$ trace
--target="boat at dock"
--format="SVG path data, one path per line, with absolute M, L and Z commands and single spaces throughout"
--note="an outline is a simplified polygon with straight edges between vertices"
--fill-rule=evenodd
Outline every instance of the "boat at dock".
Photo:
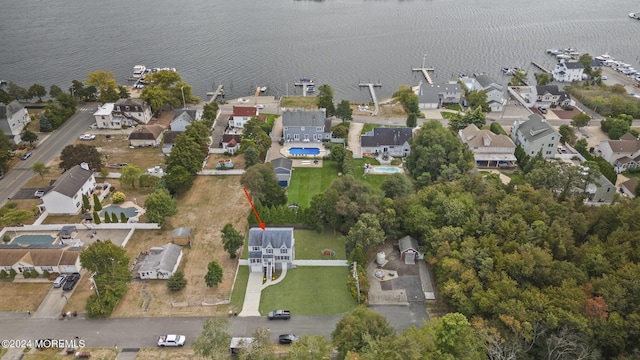
M 502 70 L 505 75 L 513 75 L 518 71 L 523 70 L 523 69 L 519 67 L 515 67 L 509 68 L 510 67 L 506 67 L 502 68 Z
M 266 92 L 267 90 L 267 86 L 262 86 L 264 87 L 260 87 L 260 92 Z
M 132 77 L 134 78 L 138 78 L 142 77 L 146 70 L 147 70 L 146 66 L 142 65 L 135 65 L 133 68 L 132 73 Z

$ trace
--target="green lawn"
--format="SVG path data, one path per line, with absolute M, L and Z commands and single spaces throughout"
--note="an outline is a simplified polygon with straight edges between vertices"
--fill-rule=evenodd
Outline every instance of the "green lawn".
M 388 128 L 394 128 L 405 127 L 403 126 L 393 125 L 373 124 L 369 123 L 365 123 L 361 132 L 361 134 L 365 134 L 365 133 L 369 132 L 375 128 L 381 127 L 384 126 Z
M 458 113 L 448 112 L 444 112 L 445 111 L 441 112 L 441 114 L 444 119 L 450 119 L 456 116 L 457 114 Z
M 238 271 L 231 296 L 231 304 L 234 310 L 238 311 L 238 312 L 242 309 L 245 297 L 246 289 L 248 281 L 249 275 L 249 266 L 239 266 Z
M 284 280 L 278 284 L 270 286 L 263 290 L 261 295 L 260 312 L 263 316 L 275 309 L 286 309 L 291 311 L 292 316 L 301 315 L 327 315 L 345 313 L 357 307 L 357 302 L 349 293 L 346 284 L 349 273 L 348 267 L 298 267 L 288 271 Z
M 388 175 L 380 174 L 371 174 L 364 175 L 364 164 L 367 163 L 373 165 L 380 165 L 376 159 L 370 158 L 364 158 L 360 159 L 354 159 L 354 179 L 365 182 L 369 184 L 376 189 L 380 189 L 381 184 L 385 181 Z
M 310 230 L 294 230 L 295 244 L 295 258 L 299 260 L 346 260 L 345 243 L 339 239 L 341 235 L 338 233 L 330 230 L 326 230 L 321 233 Z M 331 249 L 335 251 L 335 258 L 324 256 L 320 253 L 325 249 Z
M 313 196 L 326 190 L 337 176 L 339 171 L 336 162 L 324 160 L 322 168 L 315 168 L 297 167 L 293 170 L 290 184 L 287 190 L 288 202 L 295 203 L 304 208 L 308 207 Z

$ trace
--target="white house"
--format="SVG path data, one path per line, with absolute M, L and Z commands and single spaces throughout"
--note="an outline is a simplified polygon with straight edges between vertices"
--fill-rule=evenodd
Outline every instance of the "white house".
M 128 98 L 124 99 L 120 99 L 114 103 L 114 111 L 116 115 L 119 115 L 136 122 L 140 124 L 148 124 L 152 117 L 151 107 L 149 105 L 145 100 L 137 98 Z
M 79 272 L 81 268 L 79 255 L 81 249 L 77 247 L 72 247 L 61 245 L 47 245 L 41 248 L 37 246 L 31 248 L 33 245 L 26 247 L 19 245 L 6 245 L 0 247 L 0 270 L 5 270 L 8 274 L 12 269 L 18 274 L 28 271 L 36 270 L 40 275 L 45 271 L 51 273 L 55 272 L 60 273 L 66 273 Z
M 260 228 L 251 228 L 249 231 L 249 237 L 248 241 L 249 251 L 248 259 L 251 272 L 265 272 L 267 277 L 271 278 L 272 272 L 277 269 L 285 268 L 290 269 L 295 258 L 295 242 L 293 228 L 267 228 L 263 230 Z
M 115 103 L 106 103 L 98 107 L 97 111 L 93 113 L 98 129 L 120 129 L 124 126 L 133 126 L 133 120 L 129 119 L 114 112 Z
M 148 255 L 143 259 L 138 270 L 138 274 L 141 279 L 167 279 L 176 272 L 180 263 L 182 256 L 182 247 L 172 243 L 168 243 L 160 247 L 152 247 L 149 251 Z
M 6 134 L 8 138 L 16 144 L 21 143 L 21 134 L 24 128 L 31 120 L 25 107 L 16 100 L 15 100 L 7 105 L 0 102 L 0 130 Z
M 477 167 L 489 167 L 493 168 L 502 167 L 514 167 L 516 162 L 516 158 L 514 154 L 516 146 L 508 136 L 496 134 L 488 130 L 481 130 L 472 124 L 465 128 L 459 131 L 459 136 L 463 142 L 472 150 Z
M 540 116 L 536 114 L 531 114 L 525 122 L 516 121 L 512 128 L 511 138 L 516 145 L 520 145 L 528 155 L 535 156 L 538 152 L 542 152 L 543 157 L 548 159 L 555 157 L 556 151 L 561 135 Z
M 618 140 L 604 140 L 599 143 L 596 148 L 596 152 L 604 159 L 615 167 L 618 173 L 631 169 L 635 169 L 640 161 L 640 141 L 631 134 L 627 133 Z
M 246 122 L 248 122 L 251 118 L 259 115 L 259 110 L 255 107 L 251 107 L 233 106 L 233 112 L 229 119 L 229 126 L 233 128 L 243 128 Z
M 237 134 L 224 134 L 222 137 L 220 144 L 223 149 L 227 152 L 231 154 L 234 154 L 240 147 L 241 135 Z
M 91 171 L 86 163 L 82 163 L 73 167 L 62 174 L 55 182 L 50 190 L 41 198 L 42 202 L 41 207 L 43 206 L 49 214 L 62 215 L 75 215 L 82 209 L 82 194 L 90 197 L 96 186 L 96 182 L 93 171 Z
M 578 61 L 568 61 L 560 60 L 556 65 L 552 72 L 552 75 L 555 81 L 564 82 L 581 81 L 583 76 L 584 68 L 583 64 Z

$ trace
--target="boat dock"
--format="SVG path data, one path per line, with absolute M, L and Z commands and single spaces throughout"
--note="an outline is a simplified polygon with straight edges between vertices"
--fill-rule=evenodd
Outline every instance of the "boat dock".
M 223 85 L 219 85 L 216 90 L 217 91 L 211 92 L 207 92 L 207 94 L 205 94 L 211 98 L 206 102 L 208 103 L 212 103 L 220 96 L 224 97 L 224 92 Z
M 315 88 L 315 84 L 313 80 L 309 79 L 305 79 L 303 78 L 293 84 L 296 86 L 302 86 L 303 93 L 303 97 L 306 97 L 308 92 L 313 92 L 315 91 L 314 86 Z
M 531 63 L 537 68 L 541 70 L 546 73 L 551 74 L 552 72 L 541 65 L 537 63 L 532 61 Z
M 379 103 L 377 99 L 377 97 L 375 93 L 375 87 L 382 87 L 381 83 L 377 82 L 379 83 L 359 83 L 360 88 L 361 87 L 368 87 L 371 94 L 372 99 L 374 103 L 374 109 L 372 113 L 372 116 L 376 116 L 378 114 L 379 110 Z
M 429 72 L 433 72 L 435 70 L 432 68 L 427 68 L 424 67 L 420 68 L 412 68 L 412 71 L 418 71 L 422 72 L 423 75 L 428 83 L 432 85 L 433 83 L 433 82 L 429 73 Z

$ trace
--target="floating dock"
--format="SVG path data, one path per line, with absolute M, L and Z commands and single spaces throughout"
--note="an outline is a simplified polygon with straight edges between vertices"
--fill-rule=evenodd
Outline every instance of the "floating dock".
M 552 72 L 541 65 L 537 63 L 532 61 L 531 63 L 537 68 L 541 70 L 546 73 L 551 74 Z
M 433 82 L 429 73 L 430 72 L 434 72 L 434 68 L 431 68 L 423 67 L 421 68 L 412 68 L 412 71 L 417 71 L 422 72 L 423 75 L 427 82 L 428 83 L 432 86 Z
M 224 92 L 223 85 L 219 85 L 216 90 L 217 91 L 211 92 L 207 92 L 207 94 L 205 94 L 211 98 L 206 102 L 209 103 L 213 103 L 219 96 L 223 96 L 224 98 Z
M 378 114 L 379 110 L 379 103 L 377 99 L 377 97 L 375 93 L 375 87 L 382 87 L 381 83 L 377 82 L 379 83 L 359 83 L 360 88 L 361 87 L 368 87 L 371 94 L 372 99 L 374 103 L 374 109 L 372 113 L 372 116 L 376 116 Z

